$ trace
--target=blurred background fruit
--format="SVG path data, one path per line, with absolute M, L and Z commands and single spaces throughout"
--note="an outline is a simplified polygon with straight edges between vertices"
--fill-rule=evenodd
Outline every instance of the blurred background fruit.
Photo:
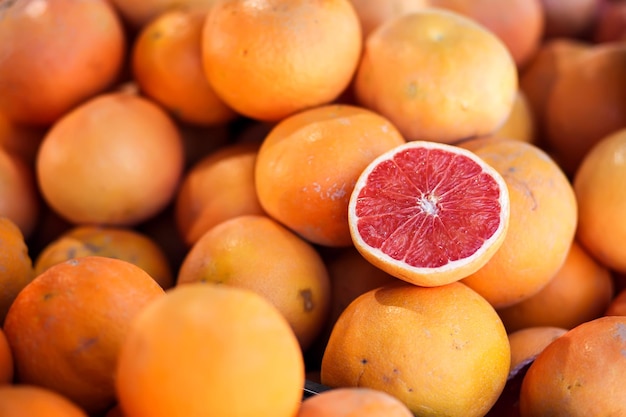
M 153 102 L 132 93 L 115 92 L 97 96 L 65 115 L 52 126 L 43 140 L 36 161 L 37 180 L 44 199 L 59 214 L 73 224 L 93 224 L 127 226 L 135 225 L 157 214 L 173 199 L 184 169 L 183 147 L 179 130 L 164 110 Z
M 88 99 L 112 86 L 119 77 L 125 57 L 127 39 L 118 15 L 107 0 L 78 1 L 66 0 L 21 0 L 6 2 L 0 10 L 0 55 L 4 58 L 0 69 L 0 112 L 16 123 L 50 125 L 70 110 Z

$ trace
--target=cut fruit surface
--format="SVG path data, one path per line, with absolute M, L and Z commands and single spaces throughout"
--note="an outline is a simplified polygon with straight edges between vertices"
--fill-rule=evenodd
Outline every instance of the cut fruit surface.
M 390 150 L 373 161 L 361 174 L 352 193 L 349 205 L 349 226 L 354 245 L 367 260 L 383 270 L 405 281 L 422 286 L 437 286 L 460 280 L 482 267 L 501 245 L 508 228 L 509 216 L 509 198 L 507 186 L 500 174 L 472 152 L 452 145 L 423 141 L 412 141 Z

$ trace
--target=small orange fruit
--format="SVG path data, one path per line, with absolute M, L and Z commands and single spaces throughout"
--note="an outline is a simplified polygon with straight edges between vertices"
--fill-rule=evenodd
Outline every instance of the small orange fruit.
M 626 223 L 623 214 L 626 209 L 626 190 L 624 186 L 624 180 L 626 173 L 626 166 L 623 161 L 626 156 L 626 127 L 608 135 L 601 140 L 585 155 L 579 168 L 576 172 L 573 182 L 579 209 L 579 221 L 577 231 L 577 237 L 582 245 L 587 249 L 594 258 L 611 269 L 622 273 L 626 272 L 626 249 L 623 243 L 626 236 Z
M 520 398 L 520 413 L 521 417 L 543 415 L 576 417 L 581 416 L 626 415 L 626 402 L 623 395 L 623 388 L 626 383 L 626 316 L 612 316 L 599 318 L 582 324 L 570 330 L 553 341 L 538 355 L 528 370 L 522 383 Z
M 266 213 L 312 243 L 326 246 L 345 247 L 352 245 L 347 216 L 347 209 L 350 195 L 359 175 L 372 160 L 384 152 L 404 143 L 404 139 L 389 120 L 367 109 L 349 105 L 327 105 L 304 111 L 286 118 L 277 124 L 265 138 L 258 152 L 255 168 L 255 184 L 260 204 Z
M 215 125 L 224 124 L 236 118 L 236 113 L 222 102 L 206 79 L 202 65 L 201 50 L 202 29 L 205 19 L 206 12 L 174 9 L 163 13 L 143 27 L 134 42 L 131 60 L 132 72 L 139 87 L 142 92 L 166 108 L 177 119 L 188 123 L 202 125 Z
M 529 367 L 540 352 L 549 344 L 558 337 L 564 334 L 568 330 L 557 327 L 530 327 L 515 332 L 509 333 L 509 340 L 511 351 L 511 364 L 508 378 L 504 390 L 494 405 L 485 416 L 488 417 L 519 417 L 519 402 L 521 386 L 524 377 Z
M 126 337 L 132 318 L 150 302 L 163 295 L 163 289 L 142 269 L 128 262 L 111 258 L 91 256 L 69 260 L 53 266 L 38 276 L 22 289 L 9 309 L 4 325 L 4 330 L 14 356 L 17 383 L 37 385 L 51 389 L 67 397 L 90 413 L 95 414 L 106 410 L 115 402 L 114 381 L 114 372 L 122 342 Z
M 109 226 L 92 226 L 86 225 L 73 227 L 51 242 L 40 252 L 34 262 L 35 274 L 39 275 L 52 266 L 67 260 L 87 256 L 104 256 L 124 260 L 140 267 L 158 282 L 164 289 L 173 285 L 173 272 L 165 252 L 153 239 L 135 229 Z
M 184 157 L 180 132 L 165 111 L 153 102 L 128 92 L 112 92 L 95 97 L 62 117 L 48 132 L 44 138 L 37 157 L 36 166 L 37 180 L 45 201 L 63 217 L 75 224 L 98 224 L 122 226 L 135 225 L 155 215 L 165 207 L 173 198 L 183 171 Z
M 16 224 L 10 219 L 6 217 L 0 217 L 0 260 L 0 328 L 4 321 L 6 314 L 17 295 L 34 277 L 34 272 L 31 258 L 23 234 Z
M 4 417 L 86 417 L 89 415 L 77 405 L 64 396 L 52 390 L 38 386 L 22 384 L 15 385 L 0 385 L 0 414 Z
M 322 2 L 301 0 L 264 0 L 251 2 L 246 0 L 229 0 L 215 3 L 208 12 L 203 31 L 202 52 L 205 73 L 209 82 L 224 102 L 240 114 L 259 120 L 276 121 L 302 110 L 331 102 L 337 98 L 348 86 L 357 67 L 362 47 L 361 29 L 358 17 L 349 0 L 327 0 Z
M 508 307 L 502 308 L 497 310 L 508 332 L 516 331 L 527 327 L 546 326 L 554 326 L 569 329 L 603 315 L 614 294 L 611 273 L 608 268 L 597 261 L 574 239 L 563 265 L 549 282 L 538 292 L 530 297 Z
M 132 322 L 131 328 L 124 342 L 116 371 L 116 390 L 122 412 L 129 416 L 170 417 L 176 415 L 192 417 L 201 416 L 224 416 L 241 417 L 254 416 L 294 417 L 299 407 L 304 383 L 304 360 L 296 337 L 282 314 L 264 298 L 254 292 L 235 287 L 195 283 L 169 289 L 165 296 L 143 309 Z M 246 387 L 254 387 L 242 398 L 242 390 Z
M 507 186 L 500 174 L 473 153 L 456 146 L 433 142 L 412 141 L 388 151 L 372 161 L 359 177 L 350 198 L 348 213 L 350 231 L 355 247 L 368 260 L 376 266 L 394 276 L 417 285 L 428 286 L 441 285 L 457 281 L 475 272 L 488 262 L 506 238 L 509 221 L 509 196 Z
M 224 221 L 209 229 L 192 247 L 183 261 L 178 273 L 177 285 L 199 282 L 212 283 L 247 288 L 265 297 L 284 315 L 296 334 L 304 351 L 320 332 L 327 318 L 330 304 L 330 287 L 327 269 L 320 255 L 313 246 L 268 216 L 262 215 L 242 215 Z
M 303 401 L 296 416 L 299 417 L 348 417 L 352 416 L 373 417 L 413 417 L 413 415 L 406 405 L 393 396 L 383 391 L 359 387 L 346 387 L 325 391 L 317 395 L 310 397 Z
M 0 68 L 0 112 L 14 122 L 28 124 L 49 125 L 80 103 L 110 87 L 117 78 L 121 70 L 125 54 L 126 40 L 120 19 L 110 3 L 102 0 L 76 2 L 72 0 L 21 0 L 4 2 L 0 11 L 0 54 L 2 61 Z
M 566 333 L 569 329 L 553 326 L 533 326 L 511 332 L 509 332 L 509 340 L 511 351 L 511 372 L 515 372 L 533 361 L 552 341 Z
M 363 387 L 381 390 L 399 399 L 416 415 L 440 415 L 465 417 L 484 416 L 495 402 L 505 386 L 510 364 L 510 347 L 503 324 L 489 303 L 470 288 L 458 282 L 436 287 L 424 287 L 401 282 L 366 292 L 355 299 L 344 311 L 333 328 L 321 365 L 321 382 L 331 387 Z
M 492 133 L 504 122 L 511 110 L 517 89 L 517 69 L 511 55 L 504 45 L 494 34 L 472 20 L 457 13 L 435 8 L 426 8 L 393 18 L 370 34 L 366 41 L 363 56 L 356 73 L 354 87 L 357 103 L 380 113 L 394 123 L 407 140 L 425 140 L 450 143 L 470 137 Z
M 208 154 L 190 167 L 185 173 L 175 199 L 175 219 L 178 230 L 187 245 L 191 246 L 210 228 L 225 220 L 239 215 L 254 214 L 264 214 L 256 192 L 254 173 L 259 144 L 249 143 L 238 143 L 225 145 Z
M 502 308 L 516 303 L 536 293 L 546 285 L 563 265 L 574 237 L 577 225 L 577 205 L 572 185 L 559 166 L 538 146 L 517 140 L 497 138 L 483 138 L 464 142 L 459 145 L 470 150 L 502 175 L 509 191 L 510 203 L 510 218 L 508 231 L 501 246 L 484 266 L 462 281 L 483 296 L 496 308 Z

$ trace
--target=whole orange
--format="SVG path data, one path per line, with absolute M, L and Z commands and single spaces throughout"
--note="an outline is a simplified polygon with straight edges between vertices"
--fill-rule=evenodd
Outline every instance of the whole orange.
M 368 36 L 354 82 L 354 91 L 358 103 L 379 113 L 391 120 L 407 140 L 425 140 L 449 143 L 475 136 L 491 133 L 503 123 L 511 111 L 517 89 L 517 69 L 509 51 L 496 35 L 474 21 L 457 13 L 435 8 L 425 8 L 415 12 L 404 14 L 388 21 Z
M 176 118 L 187 123 L 202 125 L 215 125 L 224 124 L 234 119 L 237 115 L 215 93 L 205 76 L 202 65 L 201 50 L 202 29 L 205 19 L 206 12 L 181 9 L 174 9 L 163 13 L 143 27 L 134 42 L 131 60 L 132 71 L 135 80 L 143 93 L 165 107 Z
M 129 416 L 171 417 L 177 415 L 189 417 L 216 416 L 246 417 L 251 416 L 295 417 L 301 400 L 304 381 L 304 360 L 296 337 L 282 314 L 263 297 L 249 290 L 222 285 L 196 283 L 169 289 L 165 296 L 143 309 L 132 322 L 130 330 L 123 344 L 116 370 L 116 391 L 122 413 Z M 243 398 L 242 391 L 247 387 L 253 387 Z
M 298 113 L 280 121 L 264 139 L 258 152 L 254 173 L 257 194 L 260 204 L 267 214 L 285 225 L 310 242 L 327 246 L 350 246 L 352 242 L 349 230 L 347 209 L 350 196 L 360 173 L 371 161 L 384 152 L 406 141 L 388 119 L 372 111 L 360 107 L 348 105 L 326 105 Z
M 361 28 L 358 17 L 349 0 L 310 1 L 306 0 L 263 0 L 250 2 L 246 0 L 229 0 L 215 3 L 208 12 L 203 31 L 202 54 L 206 77 L 217 93 L 229 106 L 242 115 L 255 119 L 277 121 L 296 112 L 333 101 L 347 88 L 357 67 L 362 47 Z
M 484 416 L 495 402 L 505 386 L 510 364 L 510 347 L 503 324 L 489 303 L 482 297 L 461 282 L 434 287 L 421 287 L 404 282 L 368 291 L 354 300 L 344 311 L 335 324 L 322 360 L 321 373 L 322 383 L 331 387 L 368 387 L 386 392 L 403 401 L 415 415 L 476 416 Z
M 52 266 L 29 283 L 18 295 L 10 308 L 5 321 L 4 330 L 14 356 L 16 381 L 23 384 L 33 384 L 51 389 L 67 397 L 90 413 L 96 414 L 109 408 L 115 402 L 114 371 L 122 344 L 127 334 L 132 318 L 149 303 L 163 295 L 163 289 L 142 269 L 128 262 L 111 258 L 91 256 L 71 260 Z
M 121 22 L 116 12 L 108 1 L 102 0 L 81 1 L 63 0 L 48 1 L 40 0 L 5 1 L 0 9 L 0 54 L 2 61 L 0 68 L 0 111 L 13 121 L 30 124 L 49 125 L 80 103 L 110 87 L 120 74 L 125 54 L 126 38 Z
M 241 215 L 226 220 L 216 225 L 203 234 L 188 252 L 178 271 L 177 286 L 197 282 L 211 283 L 246 288 L 265 297 L 284 315 L 298 338 L 303 350 L 307 349 L 314 339 L 321 331 L 328 317 L 330 302 L 330 287 L 327 269 L 320 255 L 312 245 L 266 215 Z
M 36 172 L 39 187 L 46 202 L 63 217 L 75 224 L 134 225 L 157 214 L 172 200 L 183 172 L 184 155 L 180 133 L 173 121 L 161 107 L 146 98 L 125 92 L 112 92 L 95 97 L 65 115 L 52 126 L 43 139 L 36 161 Z

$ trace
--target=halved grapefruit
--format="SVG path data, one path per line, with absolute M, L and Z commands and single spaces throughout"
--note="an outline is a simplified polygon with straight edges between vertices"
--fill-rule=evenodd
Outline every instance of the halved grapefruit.
M 486 263 L 502 244 L 508 228 L 510 209 L 507 185 L 499 173 L 474 153 L 453 145 L 424 141 L 411 141 L 386 152 L 371 162 L 359 177 L 350 198 L 348 218 L 352 240 L 357 250 L 372 264 L 402 280 L 421 286 L 438 286 L 457 281 L 476 271 Z

